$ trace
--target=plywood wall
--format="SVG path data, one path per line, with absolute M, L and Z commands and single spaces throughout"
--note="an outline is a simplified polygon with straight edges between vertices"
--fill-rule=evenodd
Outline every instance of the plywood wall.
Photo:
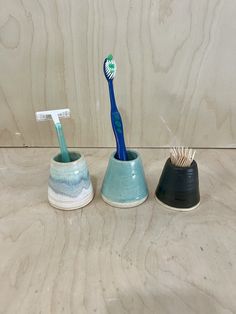
M 106 82 L 103 76 L 102 69 L 103 58 L 109 53 L 114 53 L 118 68 L 117 75 L 114 81 L 118 104 L 123 117 L 128 146 L 155 147 L 176 144 L 199 146 L 235 146 L 236 138 L 236 0 L 79 0 L 0 0 L 0 146 L 49 146 L 57 144 L 51 122 L 35 123 L 34 111 L 67 107 L 71 109 L 72 119 L 63 121 L 68 142 L 72 146 L 89 146 L 102 147 L 115 145 L 109 118 L 109 102 Z

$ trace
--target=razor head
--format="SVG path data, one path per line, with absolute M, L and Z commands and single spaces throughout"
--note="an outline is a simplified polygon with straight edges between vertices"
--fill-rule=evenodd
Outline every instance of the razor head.
M 42 121 L 53 120 L 53 116 L 57 116 L 59 118 L 70 118 L 70 109 L 66 108 L 67 109 L 52 110 L 36 112 L 35 114 L 37 122 L 38 121 Z
M 109 80 L 113 80 L 116 74 L 117 67 L 112 55 L 110 55 L 105 59 L 104 64 L 104 73 L 108 81 Z

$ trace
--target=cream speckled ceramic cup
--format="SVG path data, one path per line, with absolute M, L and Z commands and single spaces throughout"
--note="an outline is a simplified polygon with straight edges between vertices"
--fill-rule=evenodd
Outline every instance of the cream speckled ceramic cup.
M 60 154 L 51 159 L 50 169 L 50 173 L 48 185 L 48 198 L 49 202 L 53 207 L 65 210 L 71 210 L 80 208 L 85 206 L 92 201 L 94 194 L 92 185 L 87 165 L 84 156 L 77 152 L 70 152 L 70 157 L 72 161 L 68 163 L 61 162 L 61 156 Z

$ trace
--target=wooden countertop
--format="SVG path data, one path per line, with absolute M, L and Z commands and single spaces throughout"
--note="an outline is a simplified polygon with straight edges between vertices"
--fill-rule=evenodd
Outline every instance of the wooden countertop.
M 175 212 L 167 209 L 158 204 L 154 198 L 154 193 L 164 163 L 168 156 L 168 150 L 156 149 L 138 149 L 142 157 L 150 192 L 148 200 L 139 207 L 128 209 L 113 208 L 102 202 L 99 192 L 111 149 L 80 149 L 87 159 L 96 193 L 95 199 L 85 209 L 66 212 L 54 209 L 47 202 L 47 183 L 50 158 L 59 150 L 50 148 L 5 148 L 0 151 L 0 313 L 48 313 L 102 313 L 121 314 L 126 313 L 141 314 L 146 313 L 201 314 L 236 313 L 236 150 L 227 149 L 223 150 L 205 149 L 197 151 L 196 160 L 199 166 L 201 199 L 200 208 L 187 213 Z

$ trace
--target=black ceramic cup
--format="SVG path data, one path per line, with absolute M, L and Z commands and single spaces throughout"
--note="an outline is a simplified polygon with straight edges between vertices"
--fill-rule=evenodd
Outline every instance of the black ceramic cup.
M 177 210 L 181 210 L 185 211 L 190 210 L 198 206 L 200 201 L 199 185 L 198 170 L 197 164 L 194 160 L 189 167 L 178 167 L 172 164 L 170 158 L 166 162 L 164 167 L 160 178 L 159 183 L 156 189 L 155 194 L 158 200 L 165 205 L 172 208 Z

